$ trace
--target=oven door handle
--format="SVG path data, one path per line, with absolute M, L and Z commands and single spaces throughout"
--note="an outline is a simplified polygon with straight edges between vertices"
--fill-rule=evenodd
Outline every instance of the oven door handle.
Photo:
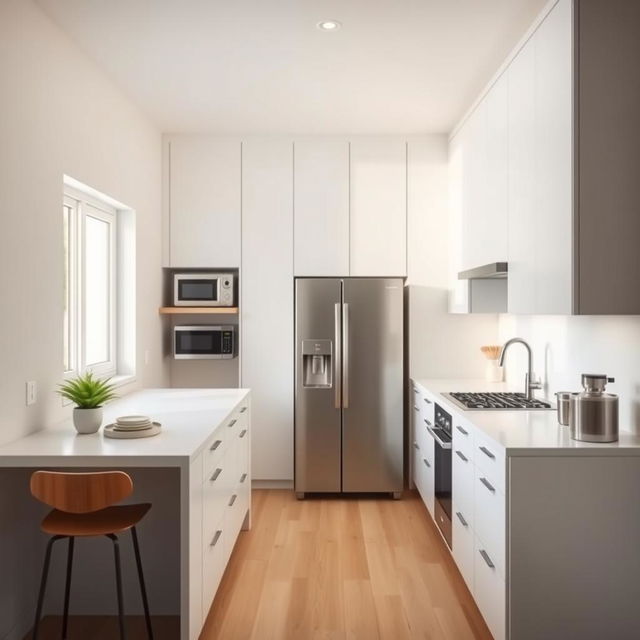
M 446 442 L 439 437 L 434 431 L 431 427 L 427 427 L 427 429 L 432 436 L 436 442 L 442 449 L 449 450 L 453 447 L 451 442 Z

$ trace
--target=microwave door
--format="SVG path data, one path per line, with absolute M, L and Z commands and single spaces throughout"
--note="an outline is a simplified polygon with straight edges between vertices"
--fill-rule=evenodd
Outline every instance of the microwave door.
M 176 306 L 200 304 L 204 306 L 211 305 L 217 305 L 219 300 L 219 280 L 214 278 L 205 279 L 189 278 L 181 278 L 176 281 Z
M 230 357 L 230 355 L 223 353 L 223 332 L 219 329 L 202 329 L 186 327 L 181 327 L 175 329 L 174 338 L 174 359 L 218 359 L 226 357 Z

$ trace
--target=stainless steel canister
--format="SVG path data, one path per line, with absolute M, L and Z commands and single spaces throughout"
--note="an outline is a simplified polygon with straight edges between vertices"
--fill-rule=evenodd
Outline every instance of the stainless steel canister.
M 575 392 L 556 392 L 557 404 L 557 416 L 559 424 L 566 426 L 569 426 L 570 422 L 571 397 L 578 394 Z
M 571 437 L 576 440 L 591 442 L 612 442 L 618 440 L 618 396 L 604 391 L 607 382 L 612 382 L 614 380 L 603 375 L 583 374 L 582 381 L 585 391 L 571 396 L 570 421 Z

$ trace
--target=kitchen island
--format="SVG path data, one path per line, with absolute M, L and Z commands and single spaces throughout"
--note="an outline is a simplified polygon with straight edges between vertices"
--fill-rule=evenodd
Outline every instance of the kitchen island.
M 451 532 L 450 547 L 455 562 L 496 640 L 523 640 L 580 638 L 586 640 L 610 637 L 622 640 L 640 637 L 637 603 L 640 598 L 640 554 L 636 553 L 640 536 L 640 503 L 636 498 L 640 479 L 640 438 L 622 428 L 619 441 L 611 443 L 590 443 L 571 440 L 569 428 L 558 424 L 555 410 L 463 410 L 447 394 L 451 392 L 514 391 L 505 385 L 473 380 L 414 380 L 410 394 L 412 419 L 411 441 L 412 478 L 434 520 L 444 516 L 440 505 L 449 503 L 449 530 L 441 522 L 439 529 Z M 443 456 L 430 431 L 443 411 L 450 416 L 451 438 L 447 485 L 442 483 Z
M 166 470 L 163 489 L 154 495 L 152 512 L 162 512 L 163 492 L 169 500 L 175 494 L 176 511 L 168 519 L 178 518 L 179 601 L 176 606 L 180 616 L 180 640 L 194 640 L 199 634 L 240 530 L 250 527 L 251 502 L 250 443 L 250 392 L 242 389 L 150 389 L 131 394 L 106 406 L 104 425 L 123 415 L 143 414 L 162 424 L 161 434 L 150 438 L 130 439 L 108 439 L 103 434 L 77 435 L 70 421 L 34 433 L 0 448 L 0 469 L 121 469 L 135 471 L 144 479 L 145 470 Z M 143 558 L 164 553 L 169 557 L 173 549 L 148 549 L 164 543 L 163 529 L 171 530 L 172 522 L 156 522 L 155 530 L 145 534 L 145 522 L 141 523 L 141 541 Z M 131 502 L 141 501 L 137 480 Z M 49 584 L 49 593 L 61 589 L 53 578 Z M 133 600 L 137 594 L 129 590 L 128 594 Z M 167 486 L 167 478 L 177 486 Z M 110 575 L 98 579 L 110 580 Z

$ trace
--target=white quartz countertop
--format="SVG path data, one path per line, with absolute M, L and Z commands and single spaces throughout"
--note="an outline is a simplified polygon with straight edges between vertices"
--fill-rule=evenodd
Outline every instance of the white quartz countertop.
M 113 422 L 117 416 L 140 414 L 148 416 L 162 425 L 162 432 L 155 437 L 134 439 L 112 439 L 104 437 L 102 429 L 96 434 L 81 435 L 76 432 L 70 419 L 50 428 L 41 430 L 0 447 L 0 467 L 30 467 L 35 465 L 58 466 L 96 466 L 116 464 L 123 466 L 182 466 L 195 457 L 215 430 L 250 393 L 245 389 L 148 389 L 130 394 L 105 406 L 103 425 Z
M 572 440 L 568 426 L 563 426 L 558 423 L 556 410 L 537 410 L 533 411 L 519 410 L 463 410 L 443 394 L 452 392 L 523 391 L 523 389 L 511 387 L 504 383 L 490 383 L 483 380 L 465 379 L 442 380 L 438 379 L 420 379 L 412 381 L 424 390 L 436 396 L 436 400 L 445 410 L 466 420 L 498 444 L 505 448 L 508 455 L 535 455 L 545 449 L 545 455 L 640 455 L 640 436 L 621 430 L 618 442 L 608 443 L 589 443 Z M 544 398 L 552 403 L 555 408 L 555 398 Z M 543 394 L 537 392 L 536 397 L 543 399 Z

